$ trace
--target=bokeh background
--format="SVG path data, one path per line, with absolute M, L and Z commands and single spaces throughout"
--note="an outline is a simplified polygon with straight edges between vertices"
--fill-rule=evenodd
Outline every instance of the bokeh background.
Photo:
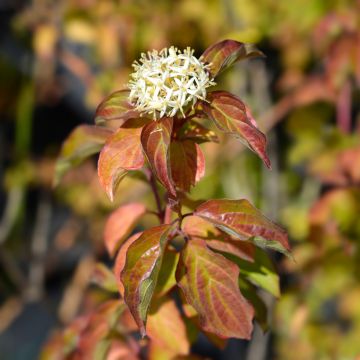
M 215 197 L 248 198 L 273 219 L 281 223 L 289 231 L 295 261 L 278 256 L 274 258 L 281 277 L 282 297 L 275 299 L 267 293 L 261 294 L 269 307 L 270 330 L 265 334 L 257 327 L 251 342 L 231 341 L 224 350 L 217 350 L 207 339 L 199 338 L 193 351 L 212 359 L 348 360 L 360 359 L 360 11 L 360 1 L 339 0 L 54 0 L 0 0 L 0 360 L 37 360 L 43 345 L 55 330 L 66 325 L 79 313 L 102 301 L 104 293 L 89 284 L 94 265 L 99 260 L 109 262 L 102 243 L 103 221 L 116 204 L 149 197 L 143 183 L 129 178 L 122 183 L 114 205 L 110 203 L 99 186 L 96 174 L 96 158 L 90 159 L 66 175 L 58 187 L 53 187 L 54 164 L 62 142 L 77 124 L 93 122 L 94 109 L 107 94 L 126 85 L 132 61 L 145 51 L 174 45 L 180 48 L 191 46 L 199 56 L 209 45 L 226 38 L 256 44 L 268 57 L 239 63 L 219 79 L 221 87 L 238 95 L 250 106 L 262 130 L 267 133 L 273 170 L 269 173 L 255 156 L 231 139 L 222 138 L 221 145 L 204 145 L 207 175 L 192 192 L 195 199 Z

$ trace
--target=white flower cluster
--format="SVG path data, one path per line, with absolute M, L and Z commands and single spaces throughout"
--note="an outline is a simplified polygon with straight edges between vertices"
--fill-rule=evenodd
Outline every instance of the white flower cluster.
M 136 60 L 133 65 L 135 71 L 131 75 L 131 79 L 128 85 L 130 90 L 129 101 L 141 112 L 151 114 L 154 119 L 166 116 L 173 117 L 179 110 L 184 117 L 184 109 L 189 105 L 193 106 L 198 99 L 206 100 L 206 89 L 210 86 L 215 85 L 214 81 L 210 78 L 208 70 L 209 64 L 206 65 L 192 55 L 194 51 L 188 48 L 182 52 L 176 48 L 170 47 L 169 49 L 165 48 L 159 52 L 155 50 L 142 55 L 138 63 Z

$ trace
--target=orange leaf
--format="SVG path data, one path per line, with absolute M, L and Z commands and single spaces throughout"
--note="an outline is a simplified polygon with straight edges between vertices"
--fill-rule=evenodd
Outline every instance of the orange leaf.
M 187 355 L 189 352 L 189 342 L 187 338 L 186 329 L 184 322 L 174 301 L 170 299 L 166 299 L 162 301 L 153 308 L 148 317 L 147 328 L 147 333 L 152 342 L 161 348 L 170 352 L 172 356 L 181 355 Z
M 131 119 L 121 126 L 107 141 L 100 154 L 98 164 L 98 173 L 100 182 L 112 202 L 115 190 L 121 180 L 126 174 L 128 170 L 137 170 L 143 167 L 144 159 L 142 152 L 140 140 L 140 136 L 142 128 L 147 121 L 144 119 Z
M 141 203 L 130 203 L 120 207 L 111 214 L 108 219 L 105 225 L 104 236 L 104 242 L 110 256 L 114 256 L 117 250 L 122 243 L 125 238 L 130 234 L 139 218 L 145 213 L 146 207 Z

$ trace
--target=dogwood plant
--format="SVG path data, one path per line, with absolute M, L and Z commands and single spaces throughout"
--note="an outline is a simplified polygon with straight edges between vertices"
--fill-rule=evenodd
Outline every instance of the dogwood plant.
M 200 146 L 204 142 L 219 142 L 216 134 L 205 126 L 205 120 L 211 120 L 218 130 L 243 141 L 270 169 L 270 162 L 266 152 L 266 137 L 259 129 L 248 108 L 238 97 L 226 91 L 211 91 L 217 76 L 237 61 L 263 55 L 254 46 L 227 39 L 209 47 L 198 60 L 190 48 L 181 51 L 173 47 L 144 54 L 133 65 L 134 70 L 126 87 L 112 94 L 99 105 L 96 112 L 96 126 L 83 125 L 74 130 L 64 144 L 57 166 L 57 178 L 61 177 L 66 170 L 90 155 L 100 151 L 98 162 L 99 182 L 112 201 L 119 183 L 128 173 L 139 171 L 143 173 L 154 196 L 154 209 L 148 209 L 141 202 L 123 204 L 111 214 L 105 227 L 104 240 L 107 251 L 114 260 L 113 277 L 121 302 L 129 310 L 143 337 L 148 334 L 151 350 L 155 345 L 175 357 L 189 353 L 188 333 L 184 330 L 191 323 L 212 339 L 240 338 L 248 340 L 251 336 L 254 318 L 266 329 L 266 307 L 257 293 L 257 286 L 275 295 L 279 295 L 279 279 L 264 248 L 271 248 L 287 254 L 290 250 L 286 232 L 266 217 L 246 199 L 233 200 L 225 199 L 208 200 L 200 203 L 189 201 L 188 191 L 205 175 L 205 158 Z M 136 224 L 147 213 L 155 214 L 160 222 L 157 226 L 132 234 Z M 120 330 L 109 327 L 101 336 L 112 339 Z M 100 272 L 104 279 L 110 277 L 102 265 Z M 175 304 L 174 298 L 183 304 L 181 312 Z M 162 326 L 168 327 L 160 332 Z

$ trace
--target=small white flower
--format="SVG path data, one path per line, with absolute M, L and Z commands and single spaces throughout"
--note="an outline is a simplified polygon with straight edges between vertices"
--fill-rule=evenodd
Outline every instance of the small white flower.
M 131 79 L 128 85 L 130 91 L 129 100 L 140 112 L 151 114 L 155 119 L 165 116 L 173 117 L 179 111 L 184 116 L 184 108 L 189 105 L 193 106 L 198 99 L 205 100 L 206 96 L 206 89 L 210 86 L 215 85 L 214 81 L 209 76 L 209 65 L 203 64 L 200 60 L 193 56 L 194 50 L 188 48 L 182 52 L 176 48 L 170 47 L 169 49 L 165 48 L 159 52 L 155 50 L 146 54 L 142 54 L 139 62 L 135 61 L 133 65 L 135 71 L 131 75 Z

